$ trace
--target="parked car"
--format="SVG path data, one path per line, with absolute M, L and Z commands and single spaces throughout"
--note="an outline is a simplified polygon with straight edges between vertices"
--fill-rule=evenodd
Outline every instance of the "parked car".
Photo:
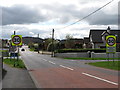
M 22 47 L 21 51 L 25 51 L 24 47 L 23 49 Z

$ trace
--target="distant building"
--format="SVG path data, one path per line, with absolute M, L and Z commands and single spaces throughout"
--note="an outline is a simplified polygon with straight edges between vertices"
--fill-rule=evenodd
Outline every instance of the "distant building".
M 90 38 L 88 37 L 84 37 L 83 42 L 83 46 L 84 50 L 86 48 L 91 48 L 90 42 Z

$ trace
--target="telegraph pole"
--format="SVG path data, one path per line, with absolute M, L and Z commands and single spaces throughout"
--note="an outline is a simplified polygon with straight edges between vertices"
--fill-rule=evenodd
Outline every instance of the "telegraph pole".
M 51 57 L 54 57 L 54 28 L 52 31 L 52 52 Z
M 39 52 L 39 39 L 38 41 L 38 54 Z M 39 38 L 39 33 L 38 35 L 38 40 Z
M 16 31 L 14 31 L 14 36 L 16 33 Z

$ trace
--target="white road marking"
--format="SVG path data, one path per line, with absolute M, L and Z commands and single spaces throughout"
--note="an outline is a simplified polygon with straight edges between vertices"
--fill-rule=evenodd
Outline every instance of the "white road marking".
M 49 60 L 50 63 L 55 64 L 54 62 L 50 61 Z
M 60 64 L 61 67 L 66 68 L 70 70 L 74 70 L 74 69 L 61 65 Z
M 117 85 L 119 84 L 108 80 L 97 77 L 86 73 L 81 73 L 87 76 L 92 77 L 99 80 L 107 82 L 111 84 Z
M 42 60 L 46 61 L 48 60 L 44 59 Z
M 76 61 L 74 60 L 69 60 L 72 61 Z

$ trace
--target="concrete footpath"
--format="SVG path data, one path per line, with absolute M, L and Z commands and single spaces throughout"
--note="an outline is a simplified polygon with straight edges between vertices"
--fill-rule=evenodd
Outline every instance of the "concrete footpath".
M 14 68 L 9 66 L 9 65 L 4 64 L 4 68 L 7 72 L 3 79 L 2 83 L 2 87 L 3 89 L 6 88 L 36 88 L 36 87 L 29 74 L 27 70 L 25 69 Z

